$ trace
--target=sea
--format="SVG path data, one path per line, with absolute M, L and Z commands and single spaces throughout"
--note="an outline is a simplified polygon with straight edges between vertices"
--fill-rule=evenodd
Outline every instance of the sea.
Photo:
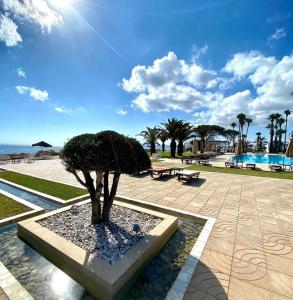
M 24 153 L 35 153 L 43 149 L 40 148 L 42 147 L 34 147 L 27 145 L 14 145 L 4 144 L 0 144 L 0 154 L 5 154 Z M 54 147 L 50 148 L 44 148 L 44 152 L 46 150 L 50 150 L 59 151 L 63 148 L 61 147 Z

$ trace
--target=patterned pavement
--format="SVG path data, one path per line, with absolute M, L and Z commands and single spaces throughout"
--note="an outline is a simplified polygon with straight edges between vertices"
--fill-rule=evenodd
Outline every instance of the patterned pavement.
M 174 178 L 151 179 L 150 176 L 136 177 L 122 176 L 117 194 L 172 207 L 216 218 L 216 222 L 192 279 L 185 296 L 185 300 L 202 299 L 210 300 L 215 299 L 244 299 L 255 300 L 259 299 L 284 300 L 293 299 L 293 181 L 287 180 L 207 172 L 201 172 L 200 179 L 189 184 L 180 183 Z M 58 160 L 36 162 L 32 164 L 5 165 L 8 168 L 28 174 L 79 186 L 72 176 L 65 171 Z

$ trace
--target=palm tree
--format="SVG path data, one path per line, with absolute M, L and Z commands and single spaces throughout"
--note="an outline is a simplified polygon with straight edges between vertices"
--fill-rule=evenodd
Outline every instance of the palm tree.
M 233 122 L 229 125 L 231 126 L 234 131 L 236 129 L 234 128 L 238 125 L 234 122 Z M 236 136 L 234 136 L 233 141 L 233 153 L 235 150 L 235 140 Z M 238 134 L 239 136 L 239 131 Z
M 154 128 L 147 127 L 146 130 L 141 131 L 141 132 L 139 135 L 143 137 L 145 141 L 144 145 L 146 145 L 150 147 L 150 151 L 151 155 L 156 152 L 156 146 L 159 135 L 159 129 L 156 127 L 152 127 Z
M 240 135 L 241 140 L 243 137 L 243 131 L 244 125 L 246 121 L 246 115 L 242 113 L 238 114 L 237 117 L 238 121 L 239 125 L 238 123 Z
M 237 124 L 234 122 L 233 122 L 229 125 L 231 126 L 234 131 Z
M 256 137 L 257 135 L 256 142 L 256 150 L 259 151 L 260 142 L 261 136 L 261 132 L 256 132 Z
M 271 114 L 267 119 L 270 123 L 265 127 L 270 130 L 270 137 L 269 152 L 271 153 L 275 152 L 273 151 L 274 149 L 273 141 L 274 137 L 274 118 L 275 114 Z
M 182 121 L 180 125 L 177 129 L 177 135 L 178 143 L 177 152 L 178 156 L 182 156 L 184 148 L 183 142 L 189 137 L 192 132 L 192 128 L 193 128 L 189 122 L 184 122 Z
M 282 150 L 281 149 L 282 137 L 285 132 L 285 131 L 282 127 L 282 126 L 285 122 L 285 119 L 281 117 L 276 120 L 277 125 L 279 126 L 277 132 L 278 137 L 278 141 L 277 150 L 278 152 Z
M 176 152 L 176 144 L 177 134 L 177 130 L 180 126 L 183 121 L 173 117 L 174 118 L 170 118 L 165 122 L 161 123 L 161 125 L 163 125 L 168 135 L 168 138 L 171 139 L 170 147 L 171 153 L 171 157 L 174 158 L 175 158 Z
M 251 123 L 252 125 L 253 121 L 251 118 L 245 118 L 245 122 L 247 123 L 246 135 L 246 139 L 245 146 L 247 152 L 248 140 L 247 142 L 248 133 L 250 125 Z
M 288 109 L 284 111 L 285 117 L 285 130 L 284 145 L 284 152 L 286 149 L 286 143 L 287 135 L 287 131 L 288 117 L 291 115 L 292 111 Z
M 166 151 L 165 150 L 165 143 L 168 138 L 168 134 L 166 130 L 164 129 L 160 129 L 159 135 L 158 137 L 162 144 L 162 152 Z
M 281 117 L 282 116 L 278 113 L 275 113 L 274 116 L 274 127 L 275 131 L 274 144 L 274 153 L 277 153 L 278 151 L 278 143 L 279 131 L 278 133 L 279 127 L 278 121 Z

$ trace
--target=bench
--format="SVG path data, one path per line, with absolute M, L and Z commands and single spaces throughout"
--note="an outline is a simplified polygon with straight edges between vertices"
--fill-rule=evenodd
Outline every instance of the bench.
M 225 167 L 229 167 L 232 168 L 236 166 L 235 162 L 232 162 L 229 161 L 225 162 Z
M 255 170 L 256 166 L 256 164 L 252 163 L 247 163 L 246 166 L 246 168 L 251 170 Z
M 207 166 L 211 166 L 211 165 L 208 160 L 198 160 L 198 164 L 200 165 Z
M 271 171 L 275 171 L 278 172 L 283 170 L 283 167 L 280 165 L 270 165 L 269 167 Z
M 156 167 L 155 168 L 149 169 L 149 171 L 151 175 L 152 179 L 153 178 L 155 174 L 159 176 L 160 177 L 162 177 L 164 173 L 165 174 L 169 174 L 170 178 L 172 175 L 173 168 L 172 170 L 172 168 Z
M 176 173 L 176 174 L 179 181 L 184 180 L 186 180 L 188 182 L 192 180 L 192 178 L 198 178 L 200 174 L 200 172 L 196 171 L 188 170 L 185 170 L 181 171 Z

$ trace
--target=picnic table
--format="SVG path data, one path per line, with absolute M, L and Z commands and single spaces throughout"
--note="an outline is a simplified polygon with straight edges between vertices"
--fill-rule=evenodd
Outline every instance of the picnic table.
M 201 172 L 190 170 L 183 170 L 181 171 L 176 173 L 178 180 L 181 181 L 182 179 L 187 181 L 188 182 L 192 180 L 192 178 L 198 178 L 200 173 Z
M 169 174 L 170 178 L 172 175 L 172 170 L 173 172 L 172 168 L 160 167 L 155 167 L 151 169 L 149 169 L 149 173 L 150 172 L 152 178 L 153 178 L 155 174 L 159 176 L 160 177 L 162 177 L 164 173 L 165 174 Z

